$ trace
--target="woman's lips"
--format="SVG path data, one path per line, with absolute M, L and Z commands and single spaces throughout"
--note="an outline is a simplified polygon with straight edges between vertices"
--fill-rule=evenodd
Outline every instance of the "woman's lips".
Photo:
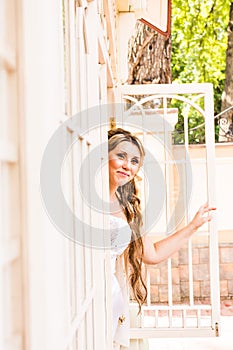
M 118 171 L 117 173 L 124 177 L 129 177 L 130 175 L 124 172 Z

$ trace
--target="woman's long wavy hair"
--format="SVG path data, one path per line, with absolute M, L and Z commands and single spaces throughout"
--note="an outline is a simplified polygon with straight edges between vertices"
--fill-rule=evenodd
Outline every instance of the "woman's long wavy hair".
M 131 237 L 131 241 L 125 253 L 126 266 L 129 263 L 131 267 L 129 277 L 130 284 L 135 298 L 139 305 L 139 311 L 140 313 L 142 304 L 146 301 L 147 295 L 147 289 L 142 276 L 142 265 L 143 247 L 143 243 L 141 235 L 142 219 L 140 200 L 138 196 L 137 179 L 136 175 L 131 181 L 117 188 L 117 195 L 119 202 L 122 207 L 132 232 Z M 130 142 L 137 146 L 139 150 L 141 160 L 140 165 L 141 167 L 145 154 L 145 152 L 141 142 L 136 136 L 125 130 L 120 128 L 119 128 L 108 131 L 108 152 L 112 151 L 118 144 L 125 141 Z

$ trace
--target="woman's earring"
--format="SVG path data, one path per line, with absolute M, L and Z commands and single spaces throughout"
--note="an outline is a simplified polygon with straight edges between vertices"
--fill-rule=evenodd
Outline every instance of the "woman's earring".
M 138 175 L 136 174 L 134 177 L 136 181 L 142 181 L 142 178 Z

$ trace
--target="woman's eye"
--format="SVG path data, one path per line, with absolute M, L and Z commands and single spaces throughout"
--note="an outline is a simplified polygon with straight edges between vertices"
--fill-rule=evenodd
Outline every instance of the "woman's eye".
M 119 157 L 117 158 L 124 159 L 125 158 L 124 154 L 120 153 L 116 155 Z
M 140 163 L 139 162 L 138 159 L 132 159 L 131 163 L 132 161 L 132 164 L 136 165 Z

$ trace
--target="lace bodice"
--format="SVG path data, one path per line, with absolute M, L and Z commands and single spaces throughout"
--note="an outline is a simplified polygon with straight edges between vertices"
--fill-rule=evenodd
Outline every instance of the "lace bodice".
M 131 238 L 131 231 L 130 227 L 126 221 L 122 218 L 111 215 L 110 216 L 110 220 L 111 240 L 111 246 L 113 251 L 117 253 L 117 255 L 121 255 L 126 248 L 130 242 Z
M 117 256 L 120 256 L 124 251 L 127 247 L 130 242 L 131 238 L 131 231 L 130 227 L 126 221 L 122 218 L 111 215 L 110 216 L 110 221 L 111 243 L 111 250 L 112 270 L 113 274 L 115 271 L 115 265 Z

